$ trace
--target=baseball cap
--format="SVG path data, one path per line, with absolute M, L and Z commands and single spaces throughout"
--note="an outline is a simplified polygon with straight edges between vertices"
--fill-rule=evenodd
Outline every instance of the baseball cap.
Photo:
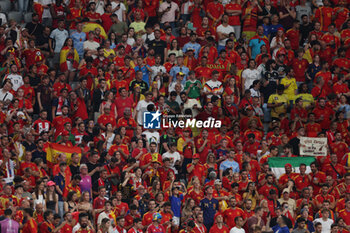
M 47 184 L 47 186 L 55 186 L 56 184 L 56 183 L 52 181 L 48 181 Z

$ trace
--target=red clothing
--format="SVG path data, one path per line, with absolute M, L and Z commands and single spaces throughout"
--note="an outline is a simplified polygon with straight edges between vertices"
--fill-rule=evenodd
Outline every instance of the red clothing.
M 341 162 L 345 154 L 347 154 L 349 152 L 348 145 L 346 143 L 342 142 L 335 142 L 331 144 L 330 143 L 330 148 L 332 152 L 336 154 L 339 162 Z
M 331 164 L 325 164 L 323 169 L 321 170 L 327 174 L 325 175 L 330 175 L 335 180 L 339 178 L 339 175 L 344 176 L 344 175 L 346 172 L 344 166 L 339 163 L 332 167 Z M 334 170 L 333 168 L 334 166 Z
M 303 58 L 300 61 L 298 58 L 294 58 L 292 62 L 292 66 L 295 74 L 296 81 L 299 82 L 305 82 L 305 73 L 309 65 L 308 61 L 307 60 Z M 296 41 L 299 43 L 299 40 Z M 296 45 L 299 46 L 299 44 Z
M 65 83 L 58 82 L 54 84 L 53 87 L 55 93 L 56 91 L 57 95 L 59 95 L 61 90 L 64 88 L 65 88 L 69 91 L 67 92 L 71 92 L 72 90 L 71 86 L 70 85 Z
M 111 13 L 105 13 L 101 16 L 100 17 L 102 21 L 102 25 L 106 33 L 107 32 L 111 29 L 110 28 L 113 24 L 113 23 L 110 16 L 111 16 Z
M 334 115 L 334 111 L 330 108 L 327 107 L 323 108 L 322 108 L 318 106 L 313 110 L 313 112 L 315 115 L 316 119 L 321 119 L 319 118 L 323 117 L 323 120 L 320 122 L 318 123 L 321 125 L 322 129 L 329 129 L 330 123 L 330 117 Z
M 73 230 L 73 228 L 70 224 L 66 223 L 63 227 L 62 229 L 61 227 L 60 233 L 71 233 Z
M 51 233 L 55 228 L 55 226 L 51 223 L 49 223 L 45 221 L 45 222 L 42 223 L 39 228 L 39 232 L 42 233 Z
M 240 20 L 240 16 L 238 15 L 234 16 L 229 16 L 229 25 L 234 26 L 240 26 L 241 24 Z M 228 10 L 242 10 L 242 8 L 240 4 L 233 3 L 229 3 L 225 5 L 225 8 L 226 12 Z
M 68 123 L 72 124 L 72 120 L 70 118 L 61 116 L 58 116 L 53 120 L 52 125 L 55 129 L 55 137 L 56 139 L 58 135 L 61 134 L 64 129 L 64 127 L 65 123 L 70 122 Z
M 207 6 L 207 13 L 211 15 L 215 19 L 217 19 L 224 14 L 224 7 L 219 1 L 218 3 L 210 2 Z M 210 24 L 214 23 L 212 22 L 214 21 L 210 19 Z
M 201 181 L 202 177 L 205 177 L 205 170 L 204 166 L 198 163 L 197 163 L 191 173 L 189 173 L 188 181 L 189 179 L 190 181 L 193 176 L 197 176 Z M 187 169 L 192 166 L 192 162 L 191 164 L 187 164 Z
M 269 196 L 269 191 L 273 189 L 274 191 L 275 189 L 276 193 L 278 193 L 278 189 L 275 186 L 266 184 L 259 189 L 259 194 L 264 196 L 265 197 Z
M 316 18 L 319 23 L 320 21 L 321 26 L 321 30 L 324 31 L 328 31 L 328 26 L 331 24 L 332 20 L 333 12 L 333 8 L 329 7 L 322 6 L 318 8 L 315 13 L 315 20 Z
M 313 173 L 308 174 L 312 177 L 312 180 L 310 182 L 313 187 L 314 191 L 314 193 L 318 194 L 321 188 L 321 186 L 319 185 L 314 184 L 313 181 L 315 181 L 322 184 L 326 182 L 326 174 L 324 172 L 320 171 L 316 173 L 315 174 Z
M 152 222 L 153 214 L 155 213 L 148 212 L 146 213 L 145 213 L 142 219 L 142 225 L 145 226 L 149 226 Z
M 116 121 L 114 117 L 110 115 L 103 114 L 101 115 L 100 115 L 97 122 L 100 124 L 104 125 L 105 127 L 107 123 L 111 123 L 114 128 L 116 125 Z
M 104 208 L 104 204 L 106 199 L 104 198 L 96 197 L 93 202 L 93 208 L 96 209 L 100 209 Z
M 342 210 L 339 212 L 339 217 L 344 219 L 345 224 L 349 226 L 350 224 L 350 211 L 346 209 Z
M 23 233 L 32 233 L 37 231 L 38 227 L 38 225 L 34 218 L 32 218 L 26 222 L 23 227 L 22 232 Z
M 299 30 L 294 30 L 293 28 L 286 31 L 286 37 L 290 40 L 291 44 L 291 48 L 296 51 L 299 47 Z M 298 82 L 298 79 L 297 80 Z
M 233 209 L 230 207 L 231 208 L 227 208 L 223 213 L 225 221 L 224 221 L 226 224 L 230 229 L 236 226 L 235 221 L 234 221 L 236 217 L 240 216 L 244 219 L 246 219 L 246 215 L 244 211 L 240 208 L 236 207 L 237 208 Z
M 296 188 L 298 189 L 296 190 L 302 190 L 304 188 L 309 187 L 307 186 L 311 185 L 311 181 L 309 179 L 307 175 L 301 176 L 299 173 L 294 179 Z

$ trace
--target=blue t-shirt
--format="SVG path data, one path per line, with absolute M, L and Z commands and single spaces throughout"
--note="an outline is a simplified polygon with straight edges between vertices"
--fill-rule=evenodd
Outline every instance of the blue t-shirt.
M 71 37 L 73 41 L 74 45 L 74 47 L 77 51 L 77 52 L 81 58 L 82 56 L 83 58 L 84 52 L 83 44 L 86 39 L 86 33 L 82 32 L 81 33 L 77 32 L 76 32 L 72 34 Z
M 179 197 L 174 196 L 174 195 L 170 197 L 171 209 L 174 214 L 175 217 L 179 217 L 180 219 L 181 215 L 181 203 L 183 199 L 183 194 L 180 194 Z
M 271 38 L 272 38 L 276 35 L 277 31 L 279 28 L 283 28 L 284 27 L 280 24 L 276 24 L 278 25 L 270 25 L 270 30 Z
M 220 170 L 226 171 L 225 170 L 228 168 L 232 168 L 233 172 L 235 173 L 239 173 L 240 169 L 239 170 L 239 165 L 236 161 L 232 161 L 227 160 L 223 161 L 220 165 Z
M 147 67 L 150 68 L 150 66 L 148 65 L 146 65 L 142 67 L 137 66 L 134 68 L 135 72 L 137 71 L 141 71 L 143 75 L 143 81 L 145 81 L 148 85 L 149 86 L 150 86 L 149 79 L 150 72 L 149 71 L 147 68 Z
M 264 24 L 262 25 L 264 29 L 264 35 L 268 37 L 270 33 L 270 25 L 266 25 Z
M 272 227 L 272 229 L 274 232 L 275 233 L 290 233 L 289 228 L 286 226 L 281 228 L 279 225 L 276 225 Z
M 257 55 L 261 53 L 261 47 L 262 45 L 266 45 L 265 41 L 260 38 L 261 39 L 257 38 L 254 38 L 256 39 L 251 39 L 249 43 L 250 48 L 251 46 L 252 55 L 252 59 L 255 59 Z
M 213 198 L 210 200 L 206 198 L 205 198 L 201 200 L 200 205 L 201 208 L 203 212 L 204 222 L 204 224 L 207 228 L 212 226 L 214 222 L 214 217 L 218 209 L 219 204 L 217 199 Z
M 180 72 L 181 72 L 185 74 L 184 78 L 182 82 L 183 85 L 185 85 L 189 71 L 189 70 L 190 69 L 185 66 L 180 67 L 178 66 L 173 66 L 175 67 L 171 68 L 170 73 L 169 73 L 173 78 L 172 82 L 176 82 L 176 75 Z
M 65 187 L 65 179 L 61 174 L 60 172 L 59 174 L 55 176 L 53 181 L 54 181 L 56 185 L 58 185 L 62 192 L 63 192 L 63 191 Z M 63 201 L 62 195 L 61 195 L 58 193 L 57 192 L 59 199 L 59 201 Z

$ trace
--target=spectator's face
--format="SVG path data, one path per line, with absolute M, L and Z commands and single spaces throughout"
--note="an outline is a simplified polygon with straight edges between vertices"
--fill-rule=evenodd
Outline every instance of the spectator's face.
M 158 30 L 154 32 L 154 35 L 156 39 L 159 39 L 161 35 L 160 30 L 159 32 Z

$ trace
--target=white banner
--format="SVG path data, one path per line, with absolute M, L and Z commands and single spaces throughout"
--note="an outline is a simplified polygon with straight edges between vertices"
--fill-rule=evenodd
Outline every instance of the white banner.
M 326 156 L 327 154 L 327 138 L 321 138 L 305 137 L 301 137 L 300 140 L 300 155 L 309 156 Z

